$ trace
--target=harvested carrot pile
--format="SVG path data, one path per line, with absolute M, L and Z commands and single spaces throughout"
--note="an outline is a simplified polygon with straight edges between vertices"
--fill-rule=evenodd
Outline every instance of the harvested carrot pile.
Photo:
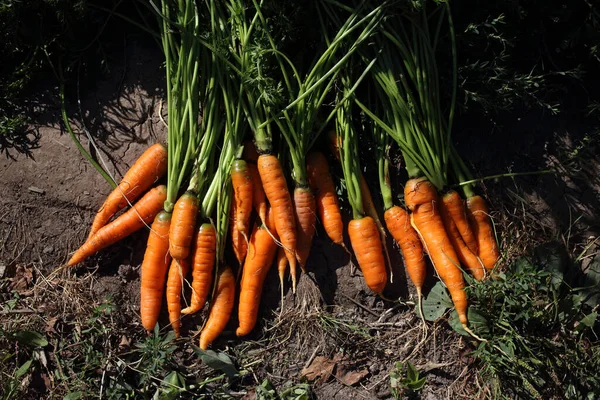
M 150 230 L 141 272 L 141 318 L 144 329 L 153 331 L 166 298 L 171 329 L 179 336 L 182 316 L 200 312 L 209 303 L 208 316 L 200 335 L 200 348 L 205 349 L 220 335 L 237 309 L 237 336 L 247 336 L 256 326 L 267 271 L 277 264 L 282 295 L 288 287 L 295 293 L 298 281 L 310 267 L 310 250 L 319 223 L 333 243 L 352 250 L 368 288 L 385 299 L 392 268 L 385 237 L 390 233 L 404 256 L 406 272 L 415 286 L 419 305 L 429 260 L 448 290 L 463 328 L 470 333 L 465 286 L 471 275 L 477 281 L 491 276 L 500 256 L 486 200 L 478 194 L 473 176 L 451 142 L 456 95 L 456 52 L 449 4 L 432 2 L 410 3 L 363 1 L 348 5 L 332 0 L 322 1 L 316 6 L 320 40 L 310 54 L 290 50 L 271 27 L 269 10 L 258 1 L 163 1 L 157 12 L 165 58 L 168 111 L 168 136 L 166 145 L 156 144 L 148 148 L 104 202 L 94 220 L 87 240 L 66 264 L 73 266 L 140 229 Z M 453 71 L 453 96 L 443 99 L 436 51 L 442 34 L 453 44 L 454 65 L 443 67 Z M 406 172 L 403 187 L 390 184 L 391 152 L 401 153 Z M 345 225 L 338 194 L 343 193 L 351 209 L 351 221 Z M 344 190 L 338 192 L 330 168 L 341 167 Z M 368 184 L 364 171 L 377 171 L 378 186 Z M 185 298 L 186 288 L 191 287 L 191 297 Z

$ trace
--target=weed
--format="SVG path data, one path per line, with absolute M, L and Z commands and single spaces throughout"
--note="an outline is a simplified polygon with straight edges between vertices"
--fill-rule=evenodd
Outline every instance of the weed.
M 409 396 L 421 390 L 424 386 L 426 382 L 426 377 L 420 377 L 419 371 L 417 369 L 413 364 L 407 361 L 406 363 L 398 362 L 395 363 L 394 368 L 390 373 L 390 385 L 392 393 L 395 399 L 403 398 L 405 396 Z

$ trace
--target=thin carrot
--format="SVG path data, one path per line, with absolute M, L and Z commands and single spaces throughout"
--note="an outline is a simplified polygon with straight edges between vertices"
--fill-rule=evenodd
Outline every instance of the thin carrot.
M 235 208 L 235 218 L 236 228 L 243 236 L 247 238 L 249 234 L 249 222 L 252 210 L 253 184 L 252 177 L 248 168 L 248 164 L 243 160 L 239 159 L 234 161 L 231 167 L 231 178 L 233 189 Z
M 465 202 L 455 190 L 450 190 L 442 196 L 442 202 L 449 215 L 453 220 L 460 235 L 466 245 L 471 252 L 476 255 L 478 254 L 478 243 L 467 218 L 467 213 L 465 205 Z
M 209 316 L 201 333 L 200 340 L 200 348 L 205 351 L 211 343 L 219 336 L 226 326 L 230 318 L 235 300 L 235 276 L 229 266 L 223 266 L 220 270 L 213 299 L 211 302 Z
M 253 185 L 253 194 L 252 198 L 253 202 L 253 206 L 260 218 L 262 223 L 265 223 L 267 208 L 266 196 L 263 187 L 257 165 L 258 153 L 254 144 L 251 140 L 245 143 L 242 157 L 247 162 L 250 173 L 252 177 Z
M 297 224 L 297 241 L 296 258 L 303 271 L 305 271 L 305 265 L 309 255 L 315 230 L 316 218 L 316 209 L 315 198 L 310 188 L 306 187 L 297 186 L 294 191 L 294 208 Z
M 237 223 L 237 205 L 235 201 L 232 201 L 231 204 L 230 233 L 231 231 L 232 246 L 237 259 L 240 266 L 243 265 L 244 260 L 246 256 L 248 249 L 248 242 L 247 237 L 245 237 L 239 229 L 239 225 Z
M 142 324 L 147 331 L 153 331 L 159 316 L 167 271 L 171 258 L 168 251 L 169 247 L 169 238 L 168 234 L 171 221 L 171 214 L 161 210 L 156 217 L 152 225 L 148 240 L 143 262 L 141 268 L 141 286 L 140 309 Z
M 189 269 L 189 261 L 186 259 L 176 260 L 178 259 L 173 259 L 170 266 L 167 279 L 166 290 L 166 297 L 170 323 L 176 337 L 180 337 L 181 317 L 181 302 L 183 286 L 184 281 Z
M 166 188 L 163 184 L 152 189 L 136 202 L 133 207 L 124 213 L 112 222 L 100 229 L 90 238 L 76 251 L 68 262 L 66 266 L 72 266 L 79 263 L 103 249 L 130 235 L 148 224 L 150 224 L 162 208 L 166 197 Z
M 197 215 L 198 215 L 199 202 L 195 193 L 187 191 L 176 201 L 172 214 L 172 221 L 169 234 L 170 252 L 171 256 L 178 260 L 182 260 L 188 257 L 194 235 Z
M 278 274 L 280 282 L 281 297 L 283 302 L 284 294 L 284 286 L 285 274 L 287 267 L 287 260 L 284 248 L 279 246 L 276 258 L 277 262 Z
M 258 159 L 258 168 L 266 195 L 271 207 L 275 220 L 276 230 L 282 245 L 286 251 L 286 255 L 290 268 L 290 273 L 292 277 L 292 285 L 294 293 L 296 286 L 296 221 L 291 198 L 283 171 L 278 159 L 274 156 L 269 154 L 261 154 Z
M 106 199 L 96 215 L 92 224 L 88 238 L 90 238 L 111 219 L 114 214 L 136 200 L 139 196 L 151 187 L 155 183 L 166 173 L 167 165 L 167 152 L 166 148 L 163 144 L 157 143 L 150 147 L 140 156 L 123 177 L 117 188 L 112 191 Z
M 500 256 L 489 214 L 489 210 L 485 201 L 482 196 L 477 195 L 467 198 L 468 217 L 477 240 L 479 249 L 478 255 L 487 270 L 493 269 L 500 257 Z
M 236 331 L 237 336 L 244 336 L 251 332 L 256 323 L 264 281 L 269 270 L 272 264 L 278 247 L 271 235 L 264 226 L 260 227 L 256 227 L 251 235 L 249 249 L 243 268 L 238 309 L 238 315 L 239 325 Z
M 455 222 L 450 215 L 444 203 L 442 203 L 439 208 L 442 220 L 449 239 L 462 265 L 464 265 L 471 273 L 476 280 L 482 280 L 485 275 L 485 270 L 483 264 L 478 258 L 468 247 L 462 237 Z
M 348 226 L 348 231 L 351 243 L 353 249 L 367 285 L 372 291 L 378 294 L 382 293 L 385 287 L 387 280 L 387 272 L 380 235 L 376 224 L 372 217 L 366 216 L 359 219 L 353 219 Z
M 209 292 L 212 283 L 213 271 L 216 253 L 216 234 L 215 229 L 210 223 L 204 223 L 197 230 L 192 259 L 192 295 L 189 307 L 182 310 L 181 314 L 192 314 L 197 312 L 203 307 Z
M 307 173 L 310 186 L 315 193 L 315 200 L 319 217 L 327 234 L 333 242 L 339 245 L 344 245 L 343 238 L 343 223 L 342 216 L 340 211 L 338 198 L 333 180 L 329 172 L 328 164 L 324 155 L 319 152 L 313 152 L 308 154 L 307 159 Z
M 402 207 L 394 206 L 385 211 L 384 216 L 387 227 L 393 237 L 400 247 L 405 261 L 405 267 L 408 274 L 416 289 L 419 300 L 421 297 L 422 289 L 426 276 L 426 265 L 423 250 L 423 246 L 417 233 L 411 225 L 408 213 Z

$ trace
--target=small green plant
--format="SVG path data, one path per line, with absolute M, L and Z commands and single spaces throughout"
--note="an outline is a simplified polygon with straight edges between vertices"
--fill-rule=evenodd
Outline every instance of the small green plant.
M 426 377 L 421 377 L 418 370 L 411 362 L 407 361 L 406 363 L 398 362 L 395 363 L 394 368 L 390 373 L 390 384 L 392 395 L 397 399 L 413 394 L 421 390 L 424 386 L 426 382 Z
M 309 400 L 311 397 L 310 385 L 304 383 L 289 387 L 283 390 L 278 393 L 271 383 L 269 379 L 265 379 L 262 383 L 255 388 L 256 396 L 256 400 Z

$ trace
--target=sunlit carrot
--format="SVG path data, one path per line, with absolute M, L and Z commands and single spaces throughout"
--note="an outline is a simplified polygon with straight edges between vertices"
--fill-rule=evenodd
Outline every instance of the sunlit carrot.
M 489 216 L 489 210 L 485 201 L 480 195 L 474 195 L 467 199 L 468 216 L 475 235 L 477 239 L 479 251 L 478 254 L 486 269 L 490 270 L 494 268 L 500 257 L 500 255 L 490 217 Z
M 294 208 L 297 224 L 297 241 L 296 258 L 302 269 L 305 270 L 305 265 L 311 249 L 313 237 L 315 232 L 316 216 L 316 211 L 315 198 L 310 188 L 297 186 L 294 191 Z
M 181 317 L 181 302 L 183 286 L 184 281 L 189 269 L 189 261 L 186 259 L 179 260 L 173 259 L 170 266 L 167 279 L 166 290 L 166 297 L 170 323 L 176 337 L 180 337 Z
M 203 329 L 200 336 L 200 348 L 206 350 L 211 343 L 220 335 L 226 326 L 230 318 L 235 300 L 235 276 L 229 266 L 220 267 L 215 291 L 210 306 L 209 316 Z
M 376 223 L 369 215 L 359 219 L 353 219 L 348 226 L 348 231 L 351 244 L 364 277 L 367 285 L 372 291 L 378 294 L 382 294 L 387 282 L 387 272 L 380 235 Z
M 204 305 L 212 284 L 213 272 L 216 254 L 216 233 L 214 227 L 208 223 L 204 223 L 197 229 L 196 237 L 191 260 L 192 276 L 192 295 L 189 307 L 182 310 L 181 314 L 192 314 L 200 310 Z
M 458 232 L 466 245 L 471 252 L 476 255 L 478 254 L 478 243 L 467 218 L 467 211 L 464 200 L 461 197 L 455 190 L 448 190 L 442 197 L 442 202 L 448 214 L 454 222 L 458 231 Z
M 248 168 L 248 164 L 243 160 L 239 159 L 234 161 L 231 167 L 231 178 L 233 189 L 233 201 L 235 204 L 235 218 L 236 228 L 243 236 L 247 238 L 249 234 L 249 222 L 253 205 L 252 199 L 253 195 L 253 184 L 252 177 Z
M 247 162 L 250 173 L 252 177 L 253 185 L 253 206 L 260 218 L 262 223 L 265 223 L 267 208 L 266 196 L 263 187 L 257 165 L 258 153 L 254 144 L 251 140 L 245 143 L 242 157 Z
M 190 252 L 194 235 L 199 206 L 197 197 L 194 192 L 187 191 L 176 202 L 172 214 L 172 221 L 169 235 L 170 253 L 173 258 L 180 260 L 187 258 Z

